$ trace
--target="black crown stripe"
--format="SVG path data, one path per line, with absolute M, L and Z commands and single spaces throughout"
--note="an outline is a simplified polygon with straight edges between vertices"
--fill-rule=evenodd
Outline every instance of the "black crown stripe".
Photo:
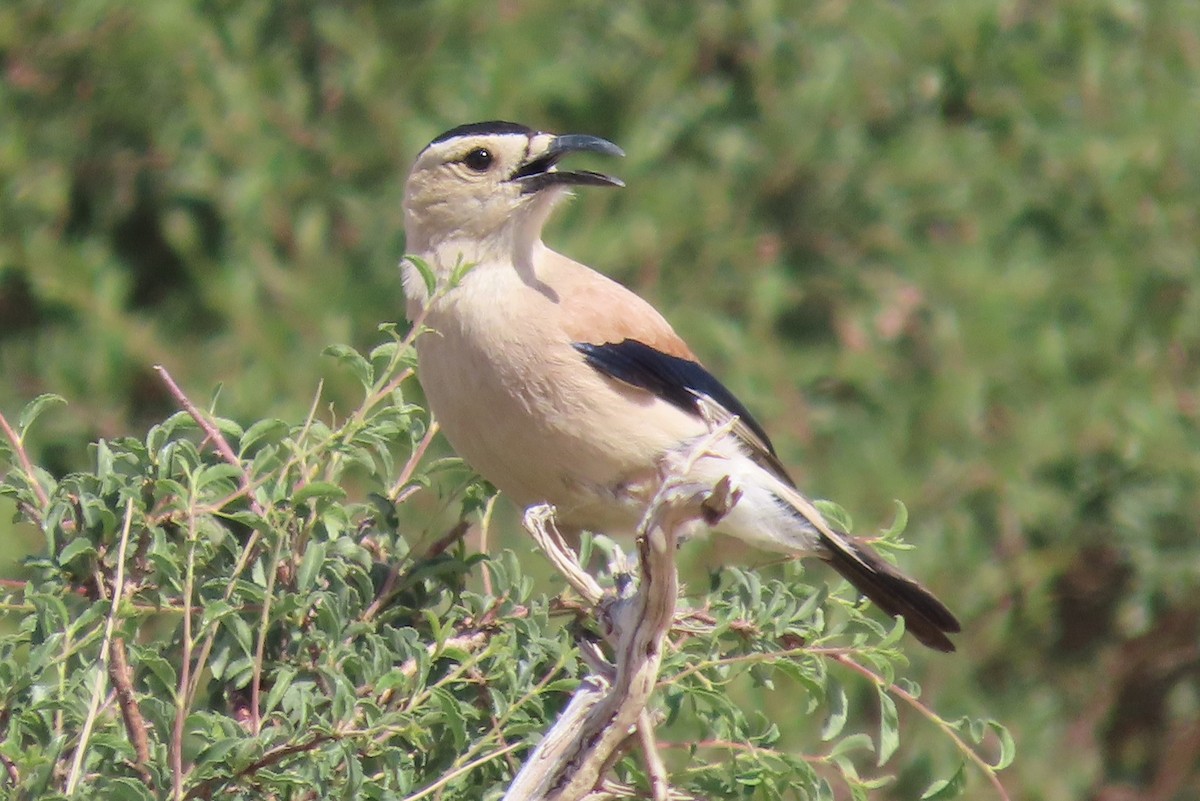
M 441 134 L 430 142 L 430 146 L 458 137 L 464 136 L 498 134 L 519 134 L 530 136 L 536 133 L 533 129 L 523 125 L 506 121 L 494 120 L 466 124 L 455 127 Z

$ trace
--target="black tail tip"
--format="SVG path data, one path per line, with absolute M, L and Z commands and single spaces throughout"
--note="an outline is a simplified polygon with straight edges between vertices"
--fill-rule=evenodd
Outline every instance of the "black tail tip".
M 938 652 L 951 653 L 957 649 L 947 635 L 961 632 L 961 624 L 952 612 L 930 591 L 916 581 L 903 574 L 868 546 L 846 535 L 840 543 L 830 543 L 826 557 L 832 567 L 889 616 L 903 618 L 907 630 L 922 644 Z

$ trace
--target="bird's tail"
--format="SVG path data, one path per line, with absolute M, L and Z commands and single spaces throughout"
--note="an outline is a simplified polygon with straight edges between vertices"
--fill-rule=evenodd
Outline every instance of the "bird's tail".
M 904 618 L 906 630 L 914 635 L 922 644 L 941 652 L 953 652 L 956 648 L 946 635 L 961 631 L 961 625 L 952 612 L 930 591 L 881 558 L 871 547 L 847 534 L 832 530 L 833 538 L 824 533 L 819 534 L 826 549 L 820 556 L 861 592 L 887 614 Z

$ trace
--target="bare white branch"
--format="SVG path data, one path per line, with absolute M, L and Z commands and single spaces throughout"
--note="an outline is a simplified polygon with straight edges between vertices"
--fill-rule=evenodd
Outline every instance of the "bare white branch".
M 589 649 L 585 661 L 594 672 L 582 681 L 567 708 L 530 755 L 502 801 L 598 801 L 605 798 L 630 797 L 605 777 L 633 733 L 644 753 L 654 801 L 685 798 L 671 790 L 652 733 L 653 717 L 646 707 L 657 681 L 665 637 L 673 625 L 678 591 L 678 577 L 674 559 L 678 535 L 698 520 L 713 521 L 729 511 L 739 495 L 727 477 L 711 488 L 689 483 L 688 477 L 696 460 L 711 455 L 713 446 L 737 422 L 735 418 L 718 427 L 665 468 L 667 472 L 639 527 L 638 552 L 640 579 L 636 593 L 625 598 L 606 592 L 583 568 L 555 525 L 552 506 L 533 507 L 525 513 L 525 526 L 554 565 L 583 599 L 594 606 L 605 627 L 614 658 L 611 666 L 596 647 Z

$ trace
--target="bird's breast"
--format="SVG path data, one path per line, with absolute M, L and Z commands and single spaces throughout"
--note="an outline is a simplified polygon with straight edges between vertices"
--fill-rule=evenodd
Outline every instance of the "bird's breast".
M 521 283 L 497 288 L 481 281 L 474 287 L 461 286 L 436 302 L 424 321 L 432 330 L 418 337 L 419 376 L 430 406 L 452 446 L 471 466 L 520 505 L 548 502 L 557 506 L 563 522 L 596 530 L 633 529 L 658 477 L 658 462 L 664 453 L 705 430 L 701 421 L 647 393 L 603 376 L 587 365 L 564 331 L 555 295 Z

